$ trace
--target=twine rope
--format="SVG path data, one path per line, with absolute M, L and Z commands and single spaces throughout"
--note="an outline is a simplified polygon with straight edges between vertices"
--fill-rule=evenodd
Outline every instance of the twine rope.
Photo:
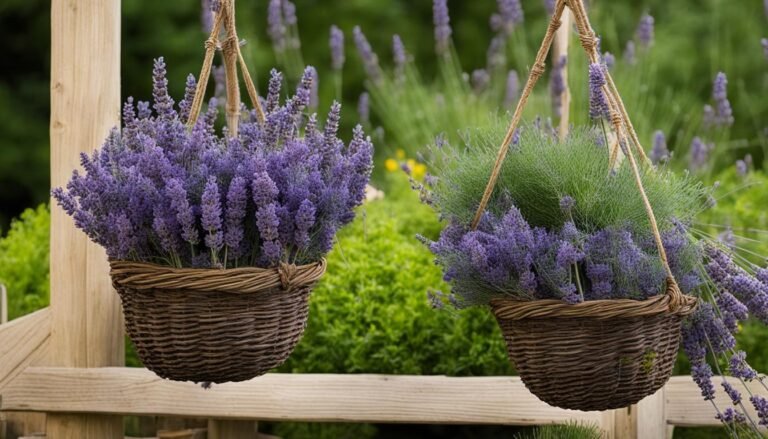
M 221 47 L 224 61 L 227 102 L 226 110 L 227 116 L 227 124 L 230 136 L 237 136 L 240 110 L 240 93 L 237 72 L 237 68 L 239 64 L 248 95 L 256 112 L 257 120 L 263 124 L 265 120 L 265 116 L 257 90 L 242 54 L 236 30 L 234 0 L 222 0 L 218 10 L 215 14 L 215 18 L 210 35 L 204 44 L 205 54 L 199 78 L 187 122 L 189 128 L 193 127 L 197 121 L 201 110 L 212 68 L 213 59 L 217 48 Z M 227 35 L 220 45 L 219 36 L 223 27 Z
M 648 162 L 610 73 L 605 70 L 606 84 L 602 86 L 609 108 L 609 118 L 617 137 L 618 146 L 610 152 L 610 161 L 613 165 L 619 147 L 625 146 L 622 150 L 629 162 L 635 182 L 643 202 L 660 259 L 667 274 L 665 299 L 649 302 L 651 308 L 637 308 L 634 312 L 681 312 L 690 308 L 695 299 L 682 294 L 671 270 L 653 209 L 645 191 L 638 165 L 632 150 L 635 149 L 644 162 Z M 529 97 L 535 84 L 544 71 L 546 57 L 553 41 L 555 32 L 560 25 L 560 18 L 566 4 L 573 13 L 580 42 L 591 63 L 599 63 L 599 55 L 597 51 L 597 37 L 590 23 L 582 0 L 558 0 L 525 86 L 514 112 L 509 127 L 500 147 L 487 184 L 471 224 L 472 229 L 476 228 L 486 208 L 497 182 L 503 163 Z M 585 311 L 585 315 L 596 312 L 600 314 L 609 313 L 611 307 L 593 305 L 576 308 Z M 519 309 L 520 302 L 513 301 L 521 312 L 538 307 L 542 301 L 533 301 Z M 622 301 L 611 301 L 618 307 L 630 306 Z M 518 311 L 506 310 L 506 314 L 518 315 Z M 544 306 L 548 313 L 552 312 L 553 306 Z M 570 307 L 579 305 L 566 305 Z

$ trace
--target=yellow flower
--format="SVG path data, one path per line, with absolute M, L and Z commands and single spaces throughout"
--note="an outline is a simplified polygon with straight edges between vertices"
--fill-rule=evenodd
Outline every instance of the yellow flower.
M 389 158 L 385 162 L 385 167 L 389 172 L 393 172 L 397 170 L 398 170 L 399 166 L 397 161 L 394 159 Z
M 412 172 L 417 163 L 414 159 L 408 159 L 406 162 L 408 169 L 410 169 Z
M 397 149 L 396 152 L 396 157 L 398 160 L 402 160 L 405 159 L 406 155 L 404 150 L 402 149 Z
M 418 179 L 422 179 L 426 173 L 426 165 L 425 165 L 421 163 L 417 163 L 412 169 L 413 174 L 414 178 Z

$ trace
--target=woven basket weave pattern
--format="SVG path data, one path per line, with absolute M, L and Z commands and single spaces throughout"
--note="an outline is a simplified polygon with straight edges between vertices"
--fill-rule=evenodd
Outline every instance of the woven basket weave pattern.
M 662 387 L 670 377 L 677 355 L 680 339 L 681 316 L 674 314 L 661 314 L 651 317 L 618 318 L 602 320 L 576 317 L 568 318 L 497 319 L 507 343 L 509 356 L 528 389 L 543 401 L 562 408 L 582 410 L 605 410 L 629 406 Z
M 153 288 L 141 280 L 152 278 L 151 274 L 156 268 L 158 284 L 163 282 L 163 274 L 168 268 L 145 264 L 113 263 L 113 284 L 121 298 L 125 315 L 126 329 L 144 365 L 161 377 L 181 381 L 205 382 L 216 383 L 248 380 L 282 364 L 288 357 L 302 336 L 308 316 L 308 299 L 316 277 L 321 275 L 325 267 L 324 262 L 299 283 L 273 286 L 260 291 L 245 293 L 213 289 L 203 292 L 190 283 L 190 288 Z M 227 270 L 187 270 L 183 274 L 195 277 L 199 285 L 215 284 L 217 276 L 230 284 L 239 284 L 248 277 L 248 273 L 232 274 L 227 282 Z M 256 274 L 251 285 L 264 285 L 264 276 L 255 268 Z M 274 278 L 282 275 L 275 269 Z

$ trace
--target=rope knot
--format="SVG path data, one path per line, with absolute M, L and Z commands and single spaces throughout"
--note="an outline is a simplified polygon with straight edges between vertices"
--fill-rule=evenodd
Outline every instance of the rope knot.
M 215 37 L 210 37 L 204 41 L 204 48 L 207 50 L 212 50 L 217 48 L 218 43 Z
M 222 51 L 226 54 L 236 54 L 238 49 L 240 45 L 240 41 L 236 35 L 229 35 L 221 44 Z
M 547 31 L 553 34 L 559 29 L 562 23 L 563 22 L 559 19 L 551 21 L 550 20 L 549 26 L 549 30 Z
M 612 110 L 610 114 L 611 123 L 612 123 L 614 127 L 618 130 L 622 123 L 622 119 L 620 114 L 617 110 Z
M 284 262 L 280 262 L 278 266 L 278 272 L 282 288 L 286 290 L 291 286 L 291 283 L 296 274 L 297 268 L 295 264 L 289 264 Z
M 590 53 L 596 48 L 598 43 L 598 39 L 594 32 L 590 31 L 580 32 L 579 37 L 582 47 Z
M 543 75 L 545 71 L 545 63 L 543 62 L 537 62 L 532 65 L 531 70 L 531 75 L 536 75 L 534 76 L 539 77 Z

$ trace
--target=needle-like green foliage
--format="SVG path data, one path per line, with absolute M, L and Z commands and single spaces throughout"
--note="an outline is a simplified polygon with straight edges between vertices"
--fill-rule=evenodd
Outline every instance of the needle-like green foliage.
M 531 225 L 552 228 L 560 227 L 566 219 L 560 206 L 561 197 L 568 196 L 574 199 L 575 205 L 571 212 L 575 223 L 580 230 L 593 231 L 611 226 L 628 227 L 635 231 L 648 231 L 649 224 L 647 214 L 629 164 L 626 160 L 610 171 L 608 149 L 600 145 L 601 133 L 577 127 L 561 142 L 551 134 L 530 124 L 520 129 L 519 140 L 510 146 L 488 210 L 497 215 L 496 206 L 506 204 L 494 202 L 501 196 L 508 196 Z M 495 161 L 505 127 L 498 123 L 490 129 L 470 131 L 460 147 L 448 145 L 431 149 L 430 172 L 439 176 L 431 200 L 443 215 L 463 223 L 469 223 L 477 207 Z M 641 166 L 643 184 L 660 225 L 666 228 L 673 219 L 686 223 L 707 206 L 709 190 L 686 175 L 677 175 L 666 169 Z

